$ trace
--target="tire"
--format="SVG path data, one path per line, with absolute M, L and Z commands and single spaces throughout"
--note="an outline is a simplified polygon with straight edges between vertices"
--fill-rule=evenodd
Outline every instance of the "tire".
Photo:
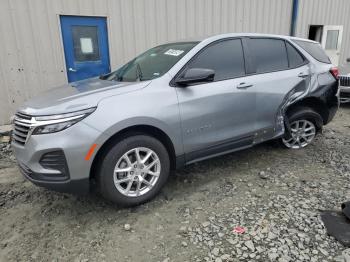
M 312 143 L 318 132 L 322 130 L 323 122 L 322 117 L 316 111 L 311 108 L 307 107 L 299 107 L 289 112 L 289 122 L 291 130 L 291 136 L 286 135 L 280 139 L 280 142 L 284 147 L 292 149 L 300 149 L 305 147 Z
M 148 201 L 155 197 L 160 191 L 166 182 L 170 172 L 170 161 L 168 151 L 162 143 L 153 137 L 141 134 L 127 137 L 111 146 L 107 152 L 103 156 L 98 175 L 98 181 L 100 192 L 105 198 L 121 206 L 126 206 L 124 207 L 139 205 Z M 148 160 L 143 164 L 145 160 L 148 155 Z M 137 162 L 137 154 L 140 156 Z M 121 181 L 126 181 L 121 183 Z

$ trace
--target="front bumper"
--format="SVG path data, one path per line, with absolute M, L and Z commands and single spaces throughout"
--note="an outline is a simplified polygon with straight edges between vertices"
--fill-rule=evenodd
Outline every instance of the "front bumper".
M 81 121 L 67 129 L 56 133 L 40 135 L 34 135 L 30 136 L 24 146 L 12 141 L 12 147 L 21 172 L 28 180 L 37 185 L 56 191 L 80 194 L 86 194 L 89 190 L 89 181 L 91 165 L 97 150 L 96 148 L 89 160 L 85 160 L 85 157 L 90 148 L 101 136 L 101 132 L 98 131 L 85 124 Z M 63 157 L 58 160 L 61 166 L 53 165 L 47 162 L 43 163 L 43 157 L 56 152 L 62 152 Z M 61 165 L 65 167 L 66 171 L 62 171 Z
M 340 102 L 342 103 L 346 103 L 350 102 L 350 75 L 341 75 L 340 77 L 339 75 L 340 82 L 339 80 L 340 84 L 339 88 L 340 90 Z
M 69 179 L 62 181 L 52 181 L 38 178 L 47 177 L 48 174 L 41 174 L 35 173 L 30 169 L 23 164 L 18 162 L 19 169 L 23 176 L 35 185 L 59 192 L 76 194 L 81 195 L 87 194 L 90 190 L 90 182 L 88 178 L 76 180 Z
M 350 87 L 346 86 L 340 86 L 340 102 L 343 103 L 349 103 L 350 101 Z

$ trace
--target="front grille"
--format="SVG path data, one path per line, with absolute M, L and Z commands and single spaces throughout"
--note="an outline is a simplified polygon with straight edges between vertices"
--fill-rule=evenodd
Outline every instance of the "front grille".
M 32 116 L 26 114 L 20 113 L 22 112 L 18 112 L 17 111 L 16 116 L 23 119 L 30 120 L 32 119 Z
M 350 92 L 340 92 L 340 97 L 343 98 L 350 98 Z
M 26 142 L 30 133 L 32 125 L 32 116 L 17 112 L 14 119 L 13 124 L 13 136 L 12 134 L 13 141 L 19 144 L 24 145 Z
M 340 87 L 341 86 L 345 86 L 349 87 L 350 85 L 350 76 L 339 76 Z

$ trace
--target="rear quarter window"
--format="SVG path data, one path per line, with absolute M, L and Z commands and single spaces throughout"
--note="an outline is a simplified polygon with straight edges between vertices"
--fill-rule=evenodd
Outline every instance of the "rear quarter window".
M 305 63 L 305 59 L 304 58 L 292 45 L 287 42 L 286 41 L 287 55 L 288 53 L 289 67 L 291 68 L 295 68 L 300 66 L 304 64 Z
M 331 62 L 329 58 L 319 43 L 310 42 L 306 41 L 298 40 L 291 40 L 303 49 L 308 53 L 314 58 L 320 62 L 330 64 Z

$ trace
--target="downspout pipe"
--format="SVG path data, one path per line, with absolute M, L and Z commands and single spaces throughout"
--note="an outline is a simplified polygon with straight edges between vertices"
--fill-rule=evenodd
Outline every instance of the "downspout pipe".
M 295 36 L 296 26 L 298 13 L 299 1 L 300 0 L 293 0 L 292 7 L 291 25 L 290 30 L 290 34 L 291 36 Z

